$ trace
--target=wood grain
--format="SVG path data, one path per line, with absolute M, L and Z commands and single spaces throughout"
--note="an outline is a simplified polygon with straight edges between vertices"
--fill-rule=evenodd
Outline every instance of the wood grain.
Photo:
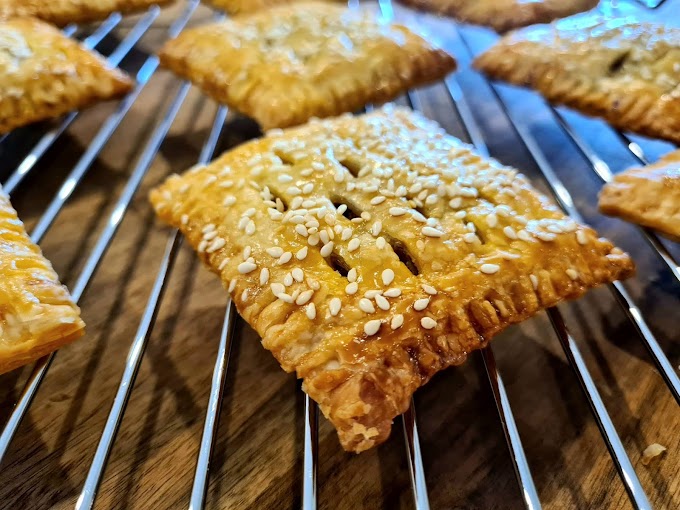
M 59 352 L 0 470 L 0 509 L 72 508 L 80 492 L 122 373 L 124 363 L 166 244 L 168 231 L 155 221 L 146 199 L 147 191 L 169 173 L 182 171 L 196 161 L 217 106 L 192 89 L 81 303 L 89 331 L 86 338 Z M 97 508 L 171 509 L 187 507 L 226 299 L 219 283 L 182 247 L 98 496 Z M 582 392 L 544 314 L 498 336 L 493 345 L 544 508 L 622 509 L 631 507 Z M 239 319 L 231 357 L 208 493 L 208 508 L 291 509 L 300 507 L 303 430 L 303 402 L 297 381 L 279 368 L 252 330 Z M 680 508 L 680 412 L 636 333 L 606 289 L 599 289 L 577 302 L 561 307 L 654 508 Z M 432 509 L 521 509 L 523 504 L 480 355 L 473 355 L 468 363 L 440 374 L 415 396 L 425 466 Z M 587 220 L 635 256 L 640 273 L 626 284 L 675 367 L 680 361 L 680 334 L 677 326 L 680 287 L 632 226 L 597 214 L 595 197 L 601 185 L 533 93 L 503 88 L 516 113 L 526 121 Z M 177 90 L 178 82 L 166 72 L 157 73 L 41 243 L 66 283 L 73 284 L 152 130 Z M 399 422 L 387 444 L 358 456 L 342 452 L 332 427 L 322 419 L 320 434 L 319 495 L 321 509 L 405 509 L 413 506 L 403 439 Z M 13 202 L 30 228 L 114 105 L 102 105 L 83 114 L 13 195 Z M 462 48 L 451 48 L 462 59 L 458 77 L 494 156 L 523 170 L 546 192 L 541 175 L 482 80 L 469 67 Z M 635 162 L 602 123 L 567 114 L 615 172 Z M 416 92 L 425 112 L 457 136 L 466 136 L 445 87 L 439 84 Z M 168 24 L 180 7 L 167 10 L 123 66 L 133 72 L 164 39 Z M 17 134 L 0 147 L 0 178 L 10 172 L 30 140 L 42 132 L 39 126 Z M 21 370 L 0 377 L 0 423 L 4 423 L 30 369 Z M 251 122 L 231 116 L 225 126 L 220 151 L 258 134 Z M 454 44 L 448 22 L 420 15 L 414 20 L 448 45 Z M 654 441 L 667 446 L 667 455 L 648 466 L 640 464 L 641 451 Z M 480 48 L 491 40 L 488 31 L 465 29 Z M 644 148 L 655 156 L 671 148 L 667 145 L 641 139 Z M 210 18 L 210 11 L 202 7 L 192 20 L 196 25 Z M 668 245 L 679 256 L 678 245 Z

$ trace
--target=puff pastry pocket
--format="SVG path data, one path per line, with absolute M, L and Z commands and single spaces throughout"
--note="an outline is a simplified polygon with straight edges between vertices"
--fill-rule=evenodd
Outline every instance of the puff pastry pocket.
M 536 0 L 528 2 L 524 0 L 401 0 L 406 4 L 427 11 L 434 12 L 457 18 L 462 21 L 491 27 L 496 31 L 502 33 L 517 28 L 540 23 L 547 23 L 554 20 L 591 9 L 598 4 L 598 0 Z
M 437 125 L 408 110 L 387 108 L 361 117 L 344 116 L 274 133 L 228 152 L 208 166 L 194 168 L 182 176 L 173 176 L 151 193 L 151 200 L 161 219 L 180 228 L 205 263 L 222 278 L 241 314 L 261 336 L 264 347 L 271 351 L 285 370 L 296 372 L 306 390 L 337 429 L 343 448 L 359 453 L 387 439 L 393 418 L 407 410 L 412 393 L 442 368 L 462 363 L 470 351 L 484 347 L 497 332 L 563 300 L 577 297 L 593 286 L 631 275 L 634 266 L 629 257 L 591 230 L 564 216 L 517 171 L 481 157 L 468 146 L 443 132 Z
M 380 23 L 374 10 L 353 10 L 324 2 L 302 2 L 287 6 L 281 6 L 231 20 L 185 31 L 178 38 L 167 43 L 160 54 L 162 64 L 184 78 L 189 79 L 215 99 L 257 120 L 264 129 L 302 124 L 312 117 L 325 117 L 358 110 L 367 103 L 388 101 L 411 87 L 438 80 L 455 68 L 455 60 L 444 51 L 433 46 L 403 26 Z
M 267 8 L 271 8 L 276 6 L 292 4 L 302 0 L 207 0 L 208 3 L 217 8 L 222 10 L 231 15 L 235 15 L 251 13 L 260 10 Z M 330 1 L 345 1 L 343 0 L 327 0 Z
M 561 20 L 550 26 L 544 25 L 529 27 L 507 35 L 496 45 L 476 59 L 475 66 L 493 78 L 535 88 L 552 103 L 568 105 L 590 115 L 602 117 L 617 128 L 680 143 L 680 28 L 666 27 L 660 24 L 644 23 L 630 18 L 608 19 L 590 16 L 581 16 Z
M 0 19 L 6 19 L 14 17 L 35 17 L 60 26 L 64 26 L 70 23 L 85 23 L 104 19 L 114 12 L 120 12 L 126 14 L 145 10 L 155 4 L 168 4 L 175 0 L 0 0 Z
M 5 133 L 19 126 L 58 116 L 69 111 L 82 108 L 98 101 L 110 99 L 123 95 L 131 89 L 133 84 L 129 77 L 119 70 L 111 68 L 101 56 L 84 48 L 77 42 L 66 37 L 54 27 L 32 18 L 18 18 L 0 22 L 0 133 Z
M 674 151 L 654 164 L 639 168 L 631 168 L 615 176 L 612 182 L 605 185 L 600 193 L 599 204 L 600 209 L 603 213 L 614 216 L 618 216 L 635 223 L 658 230 L 675 240 L 680 241 L 680 151 Z
M 80 337 L 84 331 L 84 324 L 80 318 L 79 309 L 73 302 L 66 288 L 61 285 L 50 263 L 43 257 L 39 248 L 30 240 L 7 197 L 0 187 L 0 374 L 29 363 Z

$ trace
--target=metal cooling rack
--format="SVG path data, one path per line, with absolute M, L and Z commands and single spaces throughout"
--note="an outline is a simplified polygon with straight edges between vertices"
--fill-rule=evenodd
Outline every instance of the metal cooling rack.
M 81 510 L 92 508 L 150 336 L 182 240 L 177 230 L 170 233 L 148 301 L 129 351 L 120 384 L 76 507 Z M 80 301 L 113 240 L 137 190 L 152 164 L 190 89 L 189 82 L 182 82 L 174 97 L 149 136 L 120 196 L 72 288 L 73 300 Z M 557 337 L 576 376 L 634 508 L 651 509 L 650 504 L 575 341 L 556 307 L 546 311 Z M 137 85 L 101 126 L 82 156 L 59 189 L 30 234 L 37 244 L 43 239 L 62 209 L 159 67 L 158 57 L 148 56 L 136 76 Z M 235 306 L 229 301 L 224 317 L 189 506 L 193 510 L 203 509 L 209 480 L 211 455 L 217 434 L 220 408 L 228 369 L 236 314 Z M 492 347 L 486 347 L 481 353 L 525 505 L 529 510 L 540 509 L 541 505 L 501 375 L 497 368 Z M 540 170 L 555 199 L 565 212 L 578 221 L 582 220 L 571 196 L 549 163 L 525 121 L 514 116 L 503 93 L 492 83 L 485 80 L 495 99 Z M 635 328 L 674 398 L 680 405 L 680 380 L 637 306 L 621 282 L 608 286 L 616 301 Z M 312 510 L 317 507 L 318 411 L 316 404 L 305 395 L 304 446 L 302 508 Z M 412 406 L 402 417 L 404 435 L 415 509 L 429 510 L 426 478 L 421 454 L 415 410 Z M 0 436 L 0 463 L 5 456 L 56 353 L 37 362 Z M 10 196 L 46 152 L 78 117 L 79 113 L 75 112 L 66 116 L 40 138 L 2 186 Z M 489 150 L 455 75 L 443 82 L 470 141 L 482 155 L 489 155 Z M 611 170 L 586 141 L 567 121 L 559 110 L 547 105 L 558 124 L 589 163 L 591 170 L 605 183 L 612 178 Z M 131 52 L 159 15 L 160 8 L 153 6 L 140 18 L 107 59 L 116 66 Z M 202 147 L 197 163 L 206 163 L 212 159 L 228 113 L 227 107 L 221 106 L 216 111 L 211 130 Z M 680 265 L 652 230 L 641 229 L 645 239 L 680 284 Z M 114 13 L 82 42 L 93 49 L 120 24 L 122 17 Z M 167 30 L 167 38 L 173 38 L 183 30 L 198 6 L 198 0 L 189 0 L 184 10 Z M 473 52 L 464 32 L 452 20 L 451 25 L 456 43 L 456 56 L 463 61 L 470 59 Z M 617 133 L 620 140 L 643 165 L 649 163 L 643 150 L 624 133 Z M 390 0 L 378 0 L 383 16 L 392 17 L 392 6 Z M 422 110 L 417 94 L 409 92 L 406 97 L 412 109 Z M 78 27 L 70 26 L 64 30 L 69 36 L 77 33 Z M 6 143 L 6 137 L 0 137 L 0 144 Z M 651 7 L 657 2 L 643 2 Z

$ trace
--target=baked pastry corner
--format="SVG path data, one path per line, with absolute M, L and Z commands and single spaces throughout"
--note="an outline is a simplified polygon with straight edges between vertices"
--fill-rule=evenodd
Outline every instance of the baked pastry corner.
M 80 317 L 79 309 L 72 300 L 66 288 L 59 283 L 58 278 L 51 265 L 43 256 L 39 248 L 30 240 L 7 197 L 0 187 L 0 374 L 4 373 L 36 360 L 41 357 L 82 336 L 84 332 L 84 324 Z
M 636 168 L 631 168 L 615 176 L 613 181 L 604 186 L 599 196 L 599 208 L 603 213 L 621 218 L 656 230 L 675 240 L 680 242 L 680 150 L 676 150 L 667 155 L 654 164 Z
M 53 26 L 33 18 L 14 18 L 6 21 L 0 21 L 0 134 L 30 123 L 56 117 L 70 111 L 86 107 L 96 102 L 122 96 L 132 88 L 133 82 L 124 72 L 111 67 L 101 56 L 84 48 L 76 41 L 69 39 Z
M 425 11 L 433 12 L 453 17 L 468 23 L 489 26 L 500 33 L 534 24 L 545 23 L 588 10 L 597 5 L 598 0 L 541 0 L 529 2 L 521 0 L 401 0 L 403 3 Z
M 401 25 L 379 23 L 373 9 L 356 10 L 318 1 L 293 3 L 186 31 L 165 45 L 160 53 L 161 63 L 181 77 L 190 80 L 213 98 L 256 120 L 265 129 L 278 128 L 301 124 L 313 117 L 327 117 L 358 110 L 368 103 L 389 101 L 410 88 L 438 80 L 455 69 L 456 61 L 443 50 L 434 46 Z
M 586 114 L 603 118 L 613 126 L 619 129 L 680 143 L 680 73 L 678 67 L 680 60 L 680 28 L 654 23 L 641 22 L 633 18 L 609 18 L 600 16 L 582 15 L 563 19 L 550 25 L 539 25 L 525 28 L 509 34 L 475 60 L 474 65 L 490 77 L 537 90 L 552 103 L 570 106 Z
M 181 176 L 174 175 L 150 194 L 156 213 L 166 222 L 180 229 L 204 263 L 220 276 L 241 315 L 260 334 L 263 344 L 285 369 L 303 379 L 303 387 L 337 429 L 343 448 L 357 453 L 383 442 L 389 435 L 393 419 L 408 408 L 412 394 L 438 371 L 463 362 L 471 351 L 485 346 L 496 333 L 566 299 L 577 298 L 594 286 L 630 276 L 635 269 L 629 257 L 591 229 L 566 217 L 518 171 L 482 157 L 427 119 L 406 109 L 386 108 L 358 117 L 346 115 L 287 130 L 273 130 L 266 137 L 238 146 L 206 166 L 197 166 Z

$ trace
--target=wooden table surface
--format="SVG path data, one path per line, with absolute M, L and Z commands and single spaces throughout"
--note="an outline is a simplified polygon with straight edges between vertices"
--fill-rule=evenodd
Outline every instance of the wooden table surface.
M 156 221 L 145 196 L 170 172 L 179 172 L 195 163 L 217 107 L 193 87 L 80 304 L 88 329 L 87 337 L 59 352 L 0 470 L 0 509 L 72 508 L 81 490 L 112 403 L 126 359 L 167 242 L 168 230 Z M 109 462 L 97 502 L 97 508 L 171 509 L 187 507 L 206 409 L 217 345 L 227 297 L 217 279 L 200 266 L 185 245 L 170 276 L 168 288 Z M 492 344 L 544 508 L 624 509 L 631 506 L 589 408 L 545 313 L 500 335 Z M 295 378 L 283 372 L 252 330 L 239 319 L 231 356 L 207 498 L 207 508 L 290 509 L 300 507 L 303 440 L 303 398 Z M 560 306 L 654 508 L 680 509 L 680 410 L 651 361 L 643 343 L 605 287 L 576 302 Z M 524 506 L 481 357 L 477 353 L 463 366 L 442 372 L 416 395 L 422 451 L 432 509 L 519 509 Z M 640 271 L 626 284 L 675 368 L 680 361 L 680 286 L 633 226 L 598 214 L 595 200 L 601 184 L 536 95 L 501 86 L 513 114 L 528 126 L 587 221 L 633 255 Z M 152 131 L 180 84 L 166 71 L 157 72 L 41 243 L 66 284 L 74 283 Z M 388 443 L 360 455 L 343 453 L 331 425 L 320 419 L 319 500 L 321 509 L 405 509 L 413 506 L 400 418 Z M 450 22 L 417 15 L 411 20 L 458 55 L 462 67 L 456 75 L 494 156 L 525 171 L 540 189 L 549 192 L 540 173 L 482 78 L 469 69 L 469 57 L 456 41 Z M 11 197 L 30 229 L 115 104 L 106 104 L 84 112 Z M 566 111 L 566 116 L 616 172 L 636 162 L 603 123 Z M 425 114 L 441 122 L 453 135 L 466 136 L 444 85 L 440 84 L 415 92 Z M 122 66 L 133 72 L 165 38 L 167 27 L 181 9 L 181 5 L 165 11 Z M 0 178 L 5 179 L 45 127 L 24 130 L 0 146 Z M 26 368 L 0 377 L 0 424 L 5 421 L 30 370 Z M 250 121 L 230 115 L 218 148 L 219 152 L 258 134 Z M 641 463 L 641 452 L 652 442 L 667 446 L 668 453 L 647 467 Z M 489 32 L 476 28 L 463 29 L 476 51 L 495 40 Z M 666 144 L 641 140 L 642 147 L 655 159 L 672 148 Z M 190 22 L 197 25 L 211 18 L 211 11 L 201 6 Z M 678 12 L 672 0 L 659 12 L 663 18 Z M 115 33 L 120 38 L 134 22 L 127 18 Z M 101 48 L 109 51 L 119 38 L 109 38 Z M 677 257 L 678 244 L 666 243 Z

